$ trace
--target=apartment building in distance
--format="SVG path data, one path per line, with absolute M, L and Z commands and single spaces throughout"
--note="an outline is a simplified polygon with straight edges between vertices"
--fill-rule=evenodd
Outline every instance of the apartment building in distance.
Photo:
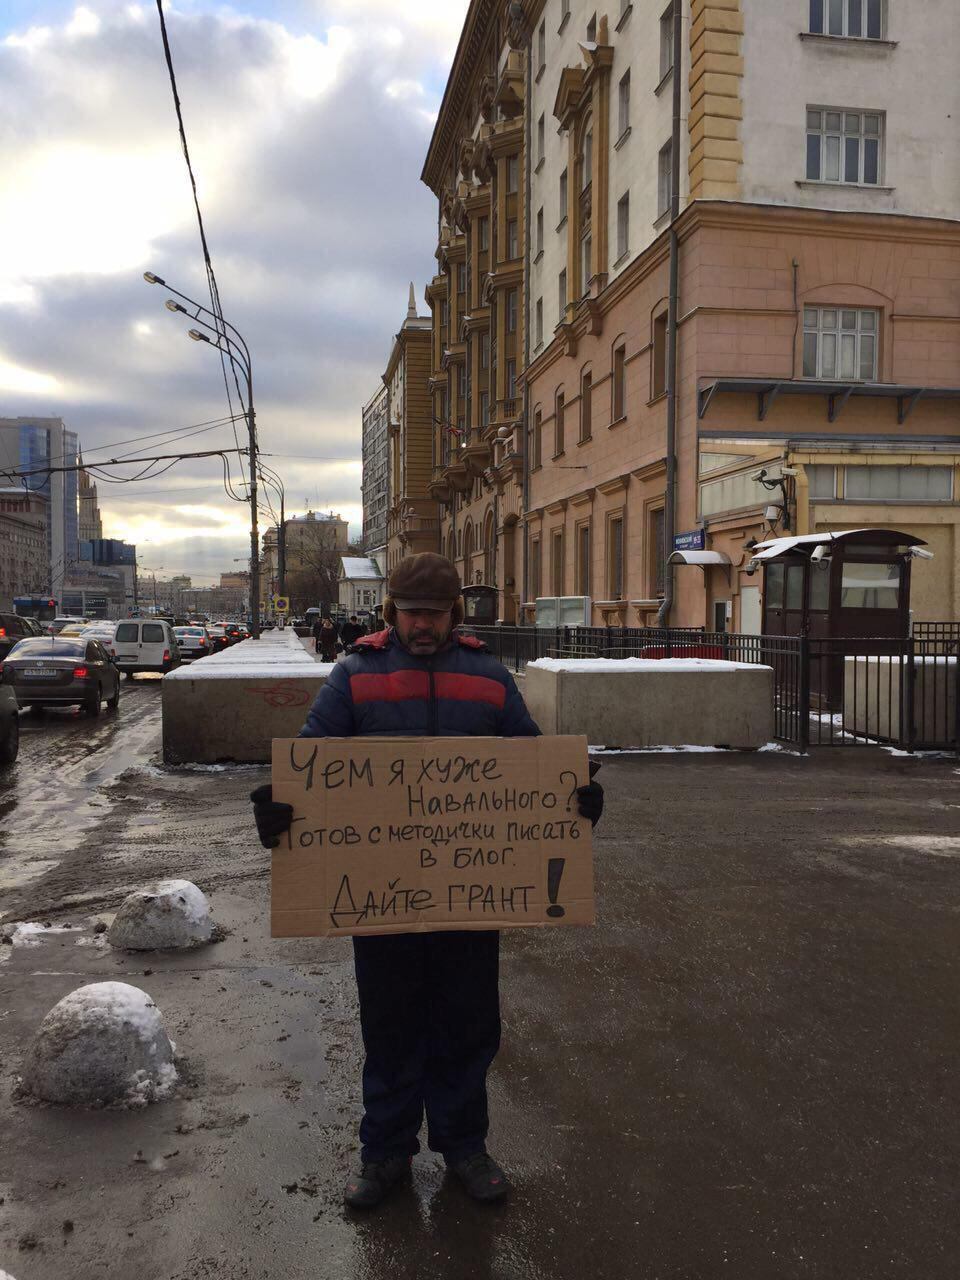
M 432 323 L 430 317 L 418 316 L 414 287 L 411 283 L 407 315 L 394 340 L 387 367 L 382 380 L 386 390 L 389 439 L 389 503 L 387 513 L 387 537 L 386 576 L 407 555 L 436 549 L 438 534 L 437 506 L 429 488 L 431 472 L 432 407 L 429 387 Z
M 382 383 L 362 410 L 362 546 L 366 556 L 385 550 L 387 543 L 387 513 L 390 500 L 390 458 L 389 399 L 387 387 Z
M 522 5 L 472 0 L 422 175 L 439 204 L 438 273 L 426 290 L 433 318 L 430 381 L 433 409 L 431 494 L 441 505 L 440 546 L 456 558 L 464 578 L 498 585 L 504 621 L 530 619 L 538 596 L 583 596 L 592 622 L 761 629 L 761 582 L 746 572 L 754 542 L 770 536 L 849 527 L 898 527 L 926 539 L 936 558 L 914 565 L 912 605 L 918 620 L 960 617 L 960 432 L 960 85 L 953 71 L 960 53 L 960 17 L 952 0 L 927 0 L 922 24 L 903 0 L 608 0 L 526 0 Z
M 0 611 L 12 612 L 15 597 L 25 595 L 40 595 L 49 588 L 49 562 L 47 538 L 48 500 L 43 494 L 18 487 L 0 486 Z
M 4 485 L 24 484 L 30 491 L 41 494 L 47 501 L 46 533 L 48 570 L 47 580 L 42 589 L 59 599 L 70 567 L 78 560 L 79 524 L 78 478 L 77 469 L 79 448 L 77 435 L 66 428 L 61 418 L 52 417 L 0 418 L 0 482 Z

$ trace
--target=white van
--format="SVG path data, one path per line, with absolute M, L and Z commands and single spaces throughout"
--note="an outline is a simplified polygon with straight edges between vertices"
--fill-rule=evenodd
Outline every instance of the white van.
M 135 672 L 156 672 L 165 674 L 180 665 L 181 657 L 176 638 L 169 623 L 159 620 L 129 619 L 118 622 L 113 641 L 116 664 L 131 680 Z

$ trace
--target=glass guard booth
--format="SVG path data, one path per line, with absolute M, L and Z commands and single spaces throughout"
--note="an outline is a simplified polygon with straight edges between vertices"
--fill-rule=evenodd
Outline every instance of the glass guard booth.
M 466 623 L 476 625 L 495 625 L 498 617 L 498 588 L 489 586 L 477 585 L 464 587 L 462 593 Z

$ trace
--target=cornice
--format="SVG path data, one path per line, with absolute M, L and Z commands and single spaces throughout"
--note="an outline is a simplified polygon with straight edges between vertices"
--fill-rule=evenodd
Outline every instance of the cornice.
M 596 487 L 598 492 L 605 496 L 609 496 L 626 490 L 630 482 L 632 472 L 627 472 L 602 483 L 598 483 Z

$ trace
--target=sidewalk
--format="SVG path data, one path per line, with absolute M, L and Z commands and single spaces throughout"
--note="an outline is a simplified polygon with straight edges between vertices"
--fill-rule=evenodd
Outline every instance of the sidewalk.
M 1 1093 L 0 1268 L 21 1280 L 194 1280 L 199 1277 L 305 1280 L 584 1280 L 795 1280 L 953 1280 L 960 1243 L 955 1201 L 960 1118 L 953 1102 L 958 1019 L 960 875 L 956 764 L 851 749 L 802 758 L 783 755 L 625 755 L 604 758 L 608 808 L 597 839 L 598 927 L 517 932 L 503 936 L 504 1046 L 491 1078 L 492 1148 L 517 1182 L 513 1203 L 493 1212 L 467 1202 L 429 1152 L 416 1159 L 414 1184 L 372 1217 L 348 1218 L 340 1207 L 341 1183 L 355 1152 L 360 1056 L 349 944 L 341 940 L 272 942 L 267 935 L 267 854 L 254 844 L 246 793 L 267 775 L 260 769 L 126 774 L 115 785 L 132 803 L 117 806 L 53 885 L 41 879 L 12 905 L 20 918 L 84 925 L 80 934 L 53 934 L 0 960 Z M 74 986 L 106 978 L 130 980 L 154 996 L 182 1055 L 183 1087 L 175 1101 L 136 1112 L 86 1112 L 14 1105 L 9 1097 L 22 1052 L 43 1012 Z M 226 942 L 189 955 L 119 956 L 95 946 L 91 915 L 114 909 L 127 886 L 162 875 L 188 876 L 212 893 L 215 916 L 232 930 Z

